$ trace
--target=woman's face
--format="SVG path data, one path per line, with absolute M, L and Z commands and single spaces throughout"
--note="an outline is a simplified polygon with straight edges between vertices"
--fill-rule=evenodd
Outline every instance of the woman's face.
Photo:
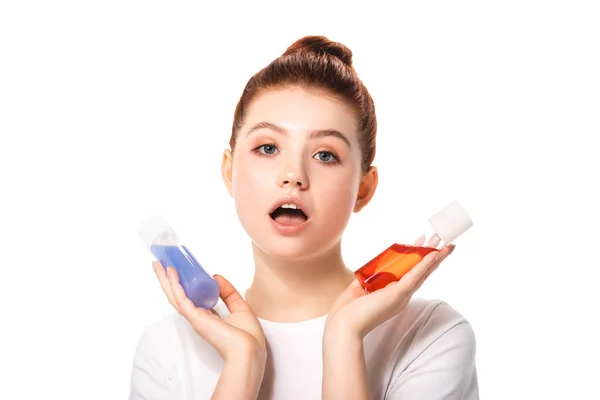
M 296 88 L 286 88 L 267 91 L 259 95 L 249 107 L 244 124 L 238 132 L 233 158 L 228 150 L 223 157 L 223 176 L 227 187 L 234 199 L 236 211 L 243 227 L 257 246 L 266 253 L 277 258 L 298 259 L 317 255 L 330 249 L 339 241 L 353 211 L 357 211 L 368 202 L 372 194 L 360 188 L 363 199 L 359 197 L 359 186 L 363 177 L 356 119 L 351 109 L 342 102 L 332 97 L 313 91 Z M 373 168 L 369 175 L 373 192 L 376 185 L 376 172 Z

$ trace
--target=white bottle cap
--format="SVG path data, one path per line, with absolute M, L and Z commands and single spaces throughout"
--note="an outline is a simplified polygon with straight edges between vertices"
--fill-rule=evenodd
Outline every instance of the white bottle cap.
M 430 218 L 429 222 L 435 232 L 438 234 L 445 244 L 450 244 L 471 227 L 474 225 L 471 219 L 464 209 L 455 201 L 454 201 Z
M 153 216 L 148 218 L 141 223 L 138 231 L 138 235 L 146 245 L 149 249 L 153 245 L 156 238 L 161 235 L 167 232 L 172 232 L 171 228 L 161 216 Z

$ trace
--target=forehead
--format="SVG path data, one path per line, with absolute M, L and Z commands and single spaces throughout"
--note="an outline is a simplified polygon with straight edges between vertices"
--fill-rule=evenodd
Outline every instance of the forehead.
M 253 101 L 248 110 L 242 130 L 244 132 L 259 122 L 269 122 L 280 126 L 291 132 L 304 133 L 321 129 L 333 129 L 341 132 L 353 141 L 357 141 L 357 121 L 353 110 L 343 101 L 325 93 L 309 89 L 295 88 L 283 88 L 281 89 L 273 89 L 260 93 Z

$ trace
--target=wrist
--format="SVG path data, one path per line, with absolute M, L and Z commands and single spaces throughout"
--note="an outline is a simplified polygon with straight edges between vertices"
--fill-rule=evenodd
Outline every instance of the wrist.
M 257 398 L 263 381 L 266 362 L 266 357 L 263 358 L 254 354 L 240 352 L 237 357 L 232 357 L 226 361 L 216 389 L 211 400 L 224 399 L 228 400 L 232 398 L 247 400 L 253 400 Z
M 251 366 L 261 370 L 265 367 L 267 358 L 267 354 L 266 350 L 258 346 L 246 346 L 239 349 L 233 354 L 229 355 L 227 359 L 225 359 L 225 364 L 237 365 L 246 366 Z
M 232 399 L 247 400 L 254 400 L 258 397 L 262 383 L 265 367 L 265 362 L 256 357 L 248 357 L 241 353 L 238 357 L 232 357 L 230 360 L 226 361 L 211 400 L 228 400 Z
M 233 342 L 233 341 L 228 344 L 221 355 L 226 364 L 230 362 L 239 363 L 266 363 L 267 353 L 265 344 L 261 345 L 255 340 L 246 339 L 244 340 L 240 340 Z
M 328 321 L 325 325 L 323 339 L 323 344 L 332 343 L 339 343 L 350 344 L 359 342 L 362 343 L 363 335 L 358 331 L 348 324 L 343 323 L 343 321 L 334 320 Z
M 352 332 L 351 330 L 331 327 L 324 335 L 323 342 L 323 388 L 322 386 L 323 399 L 338 399 L 342 398 L 365 399 L 369 399 L 369 391 L 364 351 L 363 340 L 361 336 Z
M 262 381 L 263 376 L 266 364 L 265 360 L 255 357 L 240 356 L 231 359 L 225 362 L 224 369 L 229 371 L 240 377 L 240 379 L 247 382 L 256 381 Z
M 352 351 L 362 351 L 363 341 L 363 336 L 347 327 L 337 325 L 331 325 L 325 329 L 323 337 L 323 348 L 324 352 L 341 351 L 341 352 Z

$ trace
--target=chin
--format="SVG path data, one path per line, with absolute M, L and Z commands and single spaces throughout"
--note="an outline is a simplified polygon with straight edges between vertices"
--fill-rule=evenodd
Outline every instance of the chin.
M 333 249 L 338 241 L 329 238 L 329 240 L 323 237 L 299 235 L 301 236 L 275 236 L 265 237 L 253 239 L 253 244 L 267 255 L 276 259 L 294 261 L 299 261 L 312 258 L 317 257 Z
M 297 232 L 289 233 L 281 232 L 269 221 L 268 225 L 261 221 L 251 218 L 246 219 L 240 218 L 243 227 L 252 242 L 254 247 L 269 256 L 277 259 L 295 261 L 317 257 L 332 250 L 339 242 L 345 226 L 345 224 L 329 224 L 324 227 L 320 227 L 311 223 L 304 228 Z
M 296 237 L 281 237 L 277 238 L 257 239 L 253 240 L 253 244 L 263 252 L 269 256 L 277 259 L 288 260 L 300 260 L 305 258 L 309 258 L 314 255 L 315 249 L 314 244 L 310 244 L 308 240 Z

